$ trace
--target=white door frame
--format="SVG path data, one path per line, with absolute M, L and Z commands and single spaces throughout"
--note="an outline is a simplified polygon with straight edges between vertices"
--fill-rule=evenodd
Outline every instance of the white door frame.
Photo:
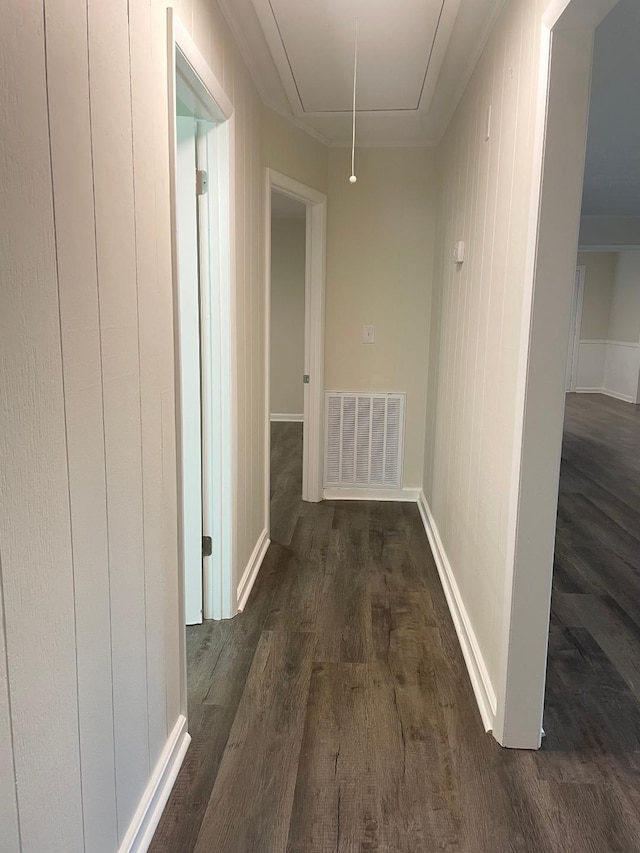
M 570 392 L 575 392 L 577 387 L 577 381 L 581 327 L 586 267 L 579 264 L 576 268 L 575 284 L 571 314 L 566 390 Z
M 306 209 L 304 374 L 310 377 L 304 388 L 303 444 L 303 471 L 302 500 L 319 503 L 323 497 L 324 335 L 325 307 L 326 227 L 327 198 L 325 194 L 267 167 L 265 186 L 265 521 L 268 534 L 270 530 L 270 376 L 271 314 L 271 189 L 306 205 Z
M 177 266 L 179 311 L 176 319 L 180 344 L 178 355 L 180 390 L 180 416 L 181 438 L 178 452 L 181 463 L 182 491 L 181 517 L 183 536 L 181 555 L 184 567 L 185 597 L 184 617 L 187 625 L 201 623 L 203 618 L 203 569 L 202 546 L 203 525 L 202 502 L 202 435 L 200 301 L 198 227 L 198 201 L 195 191 L 194 177 L 197 168 L 196 145 L 197 122 L 194 116 L 177 116 L 176 117 L 176 160 Z
M 176 214 L 176 147 L 175 105 L 177 94 L 204 124 L 198 139 L 199 159 L 206 158 L 209 172 L 209 192 L 199 200 L 199 214 L 209 226 L 200 233 L 201 244 L 208 239 L 208 269 L 200 270 L 203 374 L 202 402 L 203 422 L 203 522 L 206 534 L 211 533 L 214 544 L 213 557 L 203 573 L 203 609 L 205 618 L 232 617 L 236 611 L 235 589 L 232 581 L 235 478 L 235 369 L 233 264 L 235 239 L 234 226 L 233 142 L 234 124 L 232 103 L 181 22 L 170 7 L 167 11 L 170 195 L 176 373 L 176 446 L 181 447 L 180 389 L 177 219 Z M 186 710 L 186 669 L 185 636 L 181 631 L 181 657 L 183 701 Z M 184 612 L 184 565 L 179 557 L 179 605 L 181 617 Z M 183 504 L 181 460 L 178 453 L 177 468 L 179 519 Z M 182 554 L 182 525 L 179 521 L 179 554 Z M 203 288 L 203 273 L 208 278 L 209 288 Z
M 563 425 L 570 310 L 574 286 L 586 144 L 594 29 L 615 4 L 615 0 L 551 0 L 542 18 L 531 200 L 522 320 L 521 348 L 518 360 L 518 380 L 507 550 L 499 666 L 497 681 L 498 710 L 493 734 L 502 745 L 537 749 L 541 742 L 559 475 Z

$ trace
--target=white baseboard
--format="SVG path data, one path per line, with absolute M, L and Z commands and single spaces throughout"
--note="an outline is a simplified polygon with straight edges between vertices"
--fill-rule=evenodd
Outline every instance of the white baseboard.
M 393 489 L 357 488 L 350 487 L 346 488 L 332 487 L 323 489 L 323 498 L 326 500 L 347 500 L 380 501 L 417 502 L 421 491 L 417 488 L 405 488 L 397 490 Z
M 271 413 L 270 418 L 271 422 L 287 422 L 302 423 L 304 420 L 304 414 L 282 413 Z
M 148 849 L 188 748 L 191 738 L 187 731 L 187 721 L 185 715 L 180 715 L 177 720 L 158 761 L 122 843 L 119 848 L 119 853 L 145 853 Z
M 493 731 L 497 705 L 495 693 L 475 634 L 437 528 L 424 494 L 420 492 L 418 506 L 423 523 L 433 554 L 454 625 L 467 667 L 478 706 L 486 731 Z
M 635 404 L 635 400 L 633 397 L 609 390 L 601 387 L 602 388 L 576 388 L 576 393 L 585 394 L 600 394 L 629 403 Z
M 260 535 L 237 588 L 237 607 L 239 613 L 244 609 L 270 543 L 267 533 L 266 527 Z

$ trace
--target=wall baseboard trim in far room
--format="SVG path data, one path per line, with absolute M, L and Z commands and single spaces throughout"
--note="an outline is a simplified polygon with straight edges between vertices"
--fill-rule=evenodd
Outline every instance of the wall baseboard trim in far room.
M 482 720 L 487 732 L 493 731 L 497 705 L 495 693 L 477 640 L 436 525 L 424 493 L 420 491 L 418 507 L 431 548 L 454 625 L 463 654 Z
M 269 546 L 270 542 L 266 527 L 260 535 L 237 588 L 237 609 L 239 613 L 244 609 Z
M 576 388 L 575 393 L 584 394 L 602 394 L 621 401 L 633 404 L 637 402 L 632 396 L 623 394 L 601 387 L 599 388 Z
M 280 413 L 272 413 L 270 416 L 270 422 L 283 422 L 302 423 L 304 420 L 304 414 Z
M 120 847 L 118 853 L 146 853 L 149 847 L 163 811 L 171 792 L 191 740 L 187 727 L 187 717 L 181 714 L 176 722 L 158 761 L 138 807 Z
M 323 489 L 323 498 L 326 500 L 351 500 L 374 501 L 417 502 L 421 491 L 417 488 L 385 489 L 346 487 L 344 488 L 332 487 Z

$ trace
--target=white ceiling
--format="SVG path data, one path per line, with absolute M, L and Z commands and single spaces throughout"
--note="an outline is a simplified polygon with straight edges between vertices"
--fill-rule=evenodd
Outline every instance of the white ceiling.
M 271 214 L 273 218 L 281 219 L 304 219 L 306 216 L 306 206 L 302 203 L 297 201 L 274 190 L 271 191 Z
M 355 18 L 358 17 L 358 145 L 432 145 L 441 135 L 466 84 L 503 0 L 221 0 L 221 5 L 264 102 L 327 143 L 335 145 L 350 145 Z
M 620 0 L 596 31 L 589 124 L 582 215 L 640 216 L 640 0 Z

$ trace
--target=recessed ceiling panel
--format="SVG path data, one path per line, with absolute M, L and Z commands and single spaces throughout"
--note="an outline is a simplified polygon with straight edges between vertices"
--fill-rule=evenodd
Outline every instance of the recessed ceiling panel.
M 351 110 L 352 96 L 355 20 L 358 16 L 358 111 L 418 110 L 433 46 L 445 0 L 269 0 L 270 8 L 303 111 L 307 113 L 339 112 Z

